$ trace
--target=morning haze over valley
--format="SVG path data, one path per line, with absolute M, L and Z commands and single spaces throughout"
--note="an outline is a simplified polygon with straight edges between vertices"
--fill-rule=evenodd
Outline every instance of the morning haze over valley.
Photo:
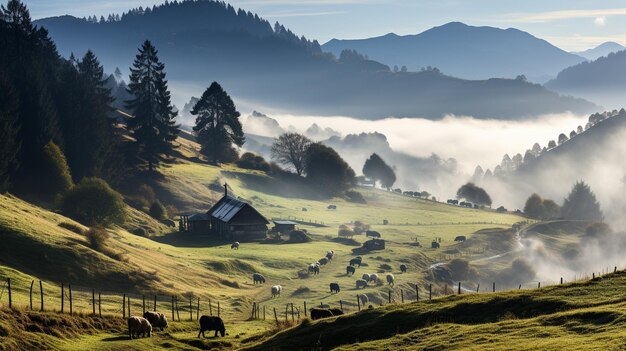
M 137 0 L 2 0 L 0 10 L 0 350 L 616 350 L 626 348 L 626 219 L 626 109 L 626 9 L 621 1 L 552 0 L 541 2 L 367 0 L 297 1 L 269 0 Z

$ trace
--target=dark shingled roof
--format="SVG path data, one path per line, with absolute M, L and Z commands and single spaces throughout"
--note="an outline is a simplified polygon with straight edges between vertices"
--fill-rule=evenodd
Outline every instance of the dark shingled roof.
M 188 218 L 188 221 L 207 221 L 209 220 L 209 216 L 207 214 L 203 213 L 198 213 L 200 214 L 195 214 Z
M 245 202 L 236 199 L 230 196 L 226 195 L 219 201 L 209 210 L 207 214 L 215 218 L 224 222 L 230 222 L 232 218 L 244 208 L 248 207 L 259 215 L 264 220 L 267 225 L 270 222 L 249 204 Z

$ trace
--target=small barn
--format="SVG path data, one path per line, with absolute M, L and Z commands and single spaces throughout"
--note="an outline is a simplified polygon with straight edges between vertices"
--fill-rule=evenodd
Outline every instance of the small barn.
M 275 220 L 274 222 L 273 220 L 274 226 L 273 231 L 277 233 L 285 234 L 289 233 L 294 230 L 295 230 L 296 223 L 292 221 L 282 220 Z
M 228 195 L 227 187 L 225 185 L 225 194 L 207 213 L 210 220 L 211 233 L 229 240 L 247 241 L 254 240 L 261 240 L 266 238 L 269 221 L 262 215 L 251 205 Z
M 188 231 L 199 234 L 205 234 L 210 232 L 210 220 L 209 216 L 205 213 L 200 213 L 191 216 L 187 219 Z

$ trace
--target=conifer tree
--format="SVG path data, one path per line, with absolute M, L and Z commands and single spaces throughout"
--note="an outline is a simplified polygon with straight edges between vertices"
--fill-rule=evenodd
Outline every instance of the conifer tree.
M 171 103 L 171 98 L 167 83 L 164 64 L 159 61 L 156 48 L 147 39 L 140 49 L 131 68 L 130 82 L 128 86 L 128 92 L 135 97 L 127 102 L 126 106 L 132 112 L 133 116 L 126 119 L 127 128 L 136 141 L 140 157 L 147 161 L 149 171 L 153 171 L 154 165 L 158 165 L 160 155 L 169 153 L 174 149 L 173 142 L 180 131 L 175 122 L 176 114 Z
M 234 103 L 230 97 L 217 82 L 213 82 L 209 88 L 205 91 L 199 101 L 192 109 L 191 114 L 197 116 L 196 121 L 196 125 L 193 129 L 196 133 L 199 141 L 202 147 L 202 153 L 208 157 L 216 166 L 219 162 L 230 161 L 229 157 L 232 153 L 232 144 L 239 146 L 243 145 L 245 141 L 242 125 L 239 120 L 240 114 L 237 110 Z

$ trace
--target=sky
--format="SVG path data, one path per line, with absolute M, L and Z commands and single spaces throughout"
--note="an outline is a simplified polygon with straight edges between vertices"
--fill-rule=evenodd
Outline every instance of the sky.
M 322 44 L 333 38 L 346 39 L 364 38 L 382 35 L 392 32 L 401 35 L 414 34 L 451 21 L 459 21 L 471 25 L 483 25 L 504 28 L 514 27 L 528 32 L 568 51 L 581 51 L 608 41 L 615 41 L 626 46 L 626 3 L 622 0 L 390 0 L 230 0 L 231 5 L 256 13 L 272 22 L 278 21 L 299 35 L 318 40 Z M 161 3 L 165 0 L 24 0 L 34 18 L 38 18 L 68 14 L 80 17 L 92 15 L 98 16 L 122 12 L 132 7 L 147 6 Z

